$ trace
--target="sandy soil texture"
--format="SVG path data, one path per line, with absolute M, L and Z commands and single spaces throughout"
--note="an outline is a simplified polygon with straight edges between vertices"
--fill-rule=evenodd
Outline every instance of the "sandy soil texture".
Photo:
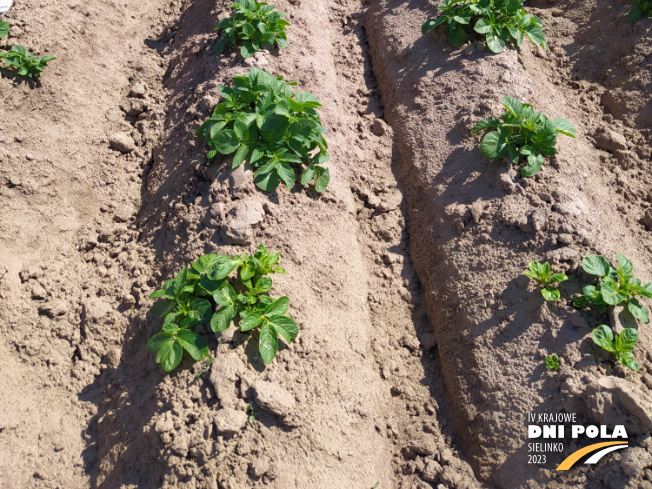
M 230 2 L 209 0 L 64 0 L 59 2 L 19 1 L 2 18 L 12 23 L 8 38 L 0 39 L 0 49 L 23 43 L 32 53 L 56 55 L 38 83 L 21 81 L 2 71 L 0 92 L 0 488 L 364 488 L 437 489 L 573 487 L 652 487 L 652 369 L 652 339 L 646 325 L 639 329 L 638 372 L 624 371 L 591 343 L 591 327 L 608 318 L 575 310 L 567 300 L 546 304 L 523 273 L 529 261 L 546 259 L 571 278 L 560 288 L 567 299 L 581 290 L 580 260 L 587 253 L 628 255 L 643 282 L 652 281 L 652 150 L 652 39 L 649 18 L 630 25 L 623 20 L 630 3 L 620 0 L 603 7 L 589 0 L 528 2 L 527 8 L 543 19 L 550 48 L 546 53 L 530 44 L 491 57 L 474 43 L 454 50 L 440 34 L 421 36 L 421 24 L 436 13 L 436 2 L 424 0 L 279 0 L 276 5 L 289 16 L 288 48 L 259 52 L 247 61 L 234 51 L 216 57 L 214 25 L 230 13 Z M 300 332 L 296 342 L 284 348 L 266 369 L 255 356 L 255 339 L 232 329 L 211 339 L 212 366 L 185 364 L 172 375 L 163 374 L 145 345 L 162 322 L 150 315 L 150 293 L 203 253 L 252 253 L 262 241 L 289 273 L 274 278 L 274 296 L 287 295 Z M 255 66 L 285 78 L 317 96 L 329 146 L 331 183 L 322 197 L 298 188 L 266 194 L 255 188 L 248 164 L 233 172 L 227 157 L 210 166 L 195 132 L 221 99 L 217 87 Z M 577 139 L 559 138 L 558 153 L 534 179 L 522 179 L 508 164 L 486 162 L 469 130 L 479 119 L 499 114 L 501 97 L 513 94 L 549 115 L 569 119 L 579 131 Z M 526 414 L 539 410 L 576 412 L 586 422 L 623 421 L 633 447 L 612 457 L 609 463 L 559 476 L 552 466 L 527 465 Z M 557 373 L 545 371 L 543 357 L 557 352 L 563 365 Z M 251 403 L 256 407 L 256 422 L 248 421 Z

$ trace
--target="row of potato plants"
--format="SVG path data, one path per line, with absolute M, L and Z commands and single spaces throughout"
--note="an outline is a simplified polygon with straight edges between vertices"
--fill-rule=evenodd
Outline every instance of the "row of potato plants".
M 254 182 L 259 189 L 273 193 L 282 181 L 290 191 L 298 181 L 301 186 L 309 185 L 318 194 L 324 192 L 331 178 L 324 164 L 328 159 L 327 144 L 318 111 L 322 106 L 313 94 L 291 90 L 297 84 L 254 67 L 247 73 L 233 77 L 233 87 L 218 87 L 223 99 L 197 131 L 197 137 L 207 144 L 209 161 L 220 155 L 232 155 L 232 169 L 246 162 L 254 169 Z M 280 254 L 269 254 L 262 244 L 253 256 L 204 255 L 150 296 L 161 300 L 151 309 L 154 315 L 165 318 L 162 331 L 153 336 L 148 344 L 166 373 L 179 366 L 185 350 L 195 361 L 208 360 L 208 342 L 192 329 L 207 324 L 214 333 L 226 330 L 232 322 L 243 332 L 258 330 L 260 358 L 268 365 L 278 352 L 278 335 L 290 343 L 298 334 L 297 322 L 285 315 L 290 300 L 285 296 L 275 300 L 268 296 L 273 281 L 266 275 L 285 271 L 276 266 Z M 489 159 L 505 159 L 519 166 L 522 177 L 531 177 L 540 171 L 545 158 L 556 155 L 557 133 L 576 138 L 575 127 L 564 118 L 549 119 L 531 106 L 507 95 L 501 102 L 507 111 L 500 116 L 477 122 L 470 134 L 488 129 L 480 144 L 480 152 Z M 542 20 L 525 12 L 522 0 L 443 0 L 439 17 L 427 21 L 422 28 L 423 35 L 440 25 L 447 25 L 449 41 L 457 48 L 478 34 L 484 36 L 489 50 L 498 54 L 508 45 L 520 46 L 525 36 L 543 49 L 547 49 Z M 275 10 L 275 6 L 256 0 L 236 0 L 232 6 L 233 14 L 219 22 L 215 30 L 221 33 L 214 52 L 219 56 L 226 49 L 240 47 L 241 57 L 247 58 L 263 47 L 287 47 L 285 14 Z M 600 326 L 594 332 L 594 342 L 615 353 L 617 359 L 631 368 L 638 367 L 631 356 L 632 332 L 614 337 Z M 599 307 L 614 299 L 609 293 L 615 285 L 613 274 L 625 273 L 619 254 L 619 269 L 605 269 L 599 286 L 587 286 L 582 300 Z M 533 262 L 527 274 L 545 284 L 542 293 L 547 300 L 557 300 L 561 294 L 552 284 L 568 279 L 565 275 L 552 273 L 548 264 Z M 620 290 L 632 292 L 641 282 L 626 275 L 620 278 Z M 626 296 L 628 307 L 641 317 L 643 309 L 634 297 Z M 635 292 L 645 297 L 652 296 L 652 283 Z M 558 365 L 558 358 L 547 357 L 550 368 Z M 594 258 L 586 257 L 588 267 Z

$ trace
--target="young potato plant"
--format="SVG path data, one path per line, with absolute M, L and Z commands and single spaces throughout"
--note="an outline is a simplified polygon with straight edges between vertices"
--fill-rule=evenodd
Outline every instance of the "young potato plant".
M 422 31 L 424 35 L 431 30 L 442 24 L 447 25 L 449 42 L 456 47 L 462 46 L 469 37 L 477 33 L 485 36 L 487 47 L 494 53 L 501 53 L 507 44 L 521 45 L 525 35 L 535 44 L 547 50 L 547 43 L 542 28 L 542 22 L 540 18 L 526 14 L 522 0 L 443 0 L 439 8 L 443 12 L 436 18 L 430 19 L 423 24 Z
M 0 38 L 3 38 L 7 36 L 9 31 L 10 23 L 0 19 Z
M 540 291 L 545 300 L 550 301 L 557 301 L 560 297 L 560 291 L 550 284 L 562 282 L 568 280 L 568 278 L 565 274 L 552 272 L 549 262 L 542 264 L 537 261 L 529 262 L 529 272 L 524 272 L 525 275 L 540 282 L 545 287 Z
M 547 369 L 550 370 L 555 370 L 555 371 L 559 370 L 560 366 L 558 355 L 554 354 L 552 355 L 547 355 L 545 358 L 545 364 Z
M 604 313 L 608 305 L 625 304 L 630 313 L 638 320 L 644 323 L 649 323 L 649 310 L 642 305 L 636 297 L 652 298 L 652 282 L 642 286 L 641 281 L 633 276 L 633 263 L 620 253 L 617 256 L 618 268 L 613 267 L 605 257 L 597 255 L 587 255 L 582 262 L 582 268 L 587 274 L 599 276 L 598 285 L 588 285 L 582 288 L 583 295 L 573 301 L 574 306 L 582 309 L 591 304 L 597 306 L 599 312 Z
M 551 121 L 540 112 L 535 112 L 532 105 L 522 103 L 514 97 L 506 96 L 501 101 L 507 111 L 500 116 L 478 122 L 471 130 L 471 134 L 486 129 L 496 129 L 485 134 L 480 145 L 480 152 L 489 159 L 498 159 L 506 157 L 515 165 L 519 165 L 522 177 L 532 177 L 540 170 L 545 157 L 550 157 L 557 153 L 556 148 L 557 134 L 560 133 L 575 139 L 576 133 L 574 126 L 564 118 L 557 118 Z
M 277 265 L 281 253 L 272 254 L 261 244 L 253 256 L 245 254 L 233 257 L 211 254 L 202 256 L 190 266 L 185 266 L 174 279 L 166 281 L 161 290 L 154 291 L 149 298 L 162 299 L 151 308 L 152 315 L 165 318 L 161 332 L 154 334 L 148 343 L 148 347 L 156 356 L 156 362 L 160 364 L 165 372 L 169 372 L 178 366 L 185 350 L 196 362 L 208 358 L 209 353 L 207 340 L 193 329 L 200 325 L 209 325 L 213 332 L 225 331 L 233 321 L 244 332 L 258 328 L 260 356 L 266 365 L 272 362 L 278 350 L 280 335 L 290 344 L 298 335 L 298 327 L 293 319 L 285 315 L 289 305 L 288 297 L 273 299 L 268 294 L 272 287 L 272 280 L 266 275 L 286 272 Z M 235 276 L 230 275 L 237 269 Z
M 648 17 L 652 16 L 652 0 L 634 0 L 634 8 L 629 11 L 627 18 L 627 22 L 634 22 L 641 17 Z
M 48 62 L 57 59 L 53 56 L 48 55 L 41 57 L 33 56 L 29 56 L 29 54 L 24 46 L 17 45 L 12 47 L 11 51 L 4 53 L 0 53 L 0 59 L 4 58 L 8 68 L 15 68 L 16 74 L 22 76 L 33 78 L 38 78 Z
M 607 351 L 613 353 L 616 359 L 625 366 L 635 371 L 639 369 L 639 364 L 634 361 L 633 351 L 634 347 L 638 340 L 638 334 L 635 328 L 630 328 L 624 329 L 620 335 L 614 335 L 612 329 L 605 325 L 600 325 L 593 330 L 592 337 L 594 343 Z
M 257 0 L 236 0 L 231 7 L 234 11 L 231 17 L 220 21 L 214 31 L 222 31 L 220 39 L 214 49 L 216 54 L 220 55 L 226 45 L 235 46 L 241 44 L 240 54 L 247 59 L 264 46 L 271 46 L 275 44 L 281 47 L 287 47 L 287 39 L 285 29 L 290 24 L 282 18 L 287 14 L 276 11 L 272 12 L 276 7 Z
M 321 194 L 326 188 L 330 179 L 329 170 L 322 165 L 328 160 L 327 144 L 323 136 L 324 131 L 317 111 L 321 106 L 316 96 L 297 90 L 295 94 L 290 87 L 297 84 L 286 82 L 260 69 L 253 68 L 245 75 L 233 77 L 235 88 L 218 87 L 224 100 L 216 106 L 211 117 L 201 125 L 196 136 L 201 140 L 205 140 L 209 148 L 208 159 L 212 159 L 219 153 L 225 155 L 234 154 L 232 168 L 236 168 L 246 161 L 254 168 L 254 182 L 262 191 L 273 192 L 282 180 L 290 190 L 298 178 L 302 186 L 314 181 L 314 190 Z

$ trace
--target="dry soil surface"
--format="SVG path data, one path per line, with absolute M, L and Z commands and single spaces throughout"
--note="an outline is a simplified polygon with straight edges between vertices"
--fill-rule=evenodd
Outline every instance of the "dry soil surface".
M 580 260 L 587 253 L 629 256 L 643 282 L 652 281 L 652 169 L 650 145 L 652 125 L 652 40 L 650 19 L 625 23 L 629 2 L 537 1 L 525 5 L 543 19 L 550 48 L 546 53 L 529 44 L 493 57 L 473 43 L 454 50 L 440 34 L 421 36 L 420 25 L 437 11 L 435 1 L 288 0 L 274 2 L 289 15 L 289 47 L 244 60 L 236 51 L 214 56 L 215 24 L 229 14 L 229 2 L 209 0 L 19 1 L 2 17 L 13 25 L 0 48 L 23 43 L 31 52 L 57 55 L 37 84 L 2 75 L 0 93 L 0 488 L 373 488 L 568 487 L 652 487 L 652 369 L 652 337 L 643 325 L 636 354 L 642 370 L 625 371 L 591 344 L 591 327 L 609 318 L 573 309 L 566 300 L 548 305 L 522 274 L 529 261 L 547 259 L 571 279 L 560 288 L 566 299 L 581 289 Z M 149 314 L 150 293 L 203 253 L 251 253 L 261 242 L 281 256 L 288 275 L 275 276 L 274 295 L 291 297 L 290 313 L 299 323 L 300 335 L 266 369 L 255 356 L 255 341 L 233 329 L 211 340 L 211 368 L 188 364 L 172 375 L 164 375 L 145 346 L 161 322 Z M 209 166 L 195 131 L 220 99 L 217 88 L 254 66 L 282 76 L 318 96 L 329 145 L 331 182 L 322 197 L 298 188 L 266 194 L 255 189 L 248 166 L 231 171 L 227 160 Z M 521 179 L 513 168 L 484 160 L 468 131 L 478 119 L 499 114 L 503 95 L 518 96 L 553 117 L 565 117 L 577 127 L 578 139 L 559 138 L 558 153 L 534 179 Z M 557 476 L 554 465 L 527 465 L 526 415 L 534 411 L 576 412 L 582 421 L 626 424 L 632 447 L 594 468 Z M 563 366 L 558 373 L 545 371 L 543 356 L 558 353 Z M 246 419 L 253 401 L 257 421 Z

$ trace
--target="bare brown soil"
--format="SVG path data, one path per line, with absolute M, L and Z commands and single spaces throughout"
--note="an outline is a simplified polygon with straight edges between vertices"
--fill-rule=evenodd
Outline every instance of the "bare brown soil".
M 628 255 L 644 282 L 652 280 L 652 176 L 650 142 L 652 126 L 652 43 L 649 18 L 632 25 L 623 20 L 630 3 L 536 1 L 527 6 L 543 19 L 550 49 L 546 54 L 529 44 L 493 57 L 471 44 L 454 51 L 441 36 L 420 36 L 420 25 L 437 11 L 432 1 L 285 0 L 274 3 L 288 14 L 290 47 L 244 60 L 235 53 L 215 57 L 213 26 L 229 12 L 227 1 L 191 0 L 17 2 L 3 18 L 13 25 L 1 48 L 23 43 L 33 53 L 57 55 L 36 85 L 2 74 L 0 86 L 0 488 L 372 488 L 377 488 L 580 487 L 638 488 L 652 485 L 652 445 L 642 411 L 652 417 L 652 338 L 644 325 L 636 355 L 642 370 L 627 373 L 591 344 L 591 326 L 607 319 L 576 311 L 564 301 L 547 305 L 522 274 L 530 260 L 547 259 L 572 279 L 561 287 L 566 298 L 580 290 L 579 262 L 584 254 Z M 291 297 L 290 313 L 301 327 L 299 337 L 266 368 L 256 360 L 249 337 L 230 331 L 212 341 L 214 362 L 206 373 L 187 363 L 174 375 L 164 375 L 144 345 L 161 323 L 148 314 L 151 292 L 200 254 L 252 252 L 260 242 L 281 255 L 288 274 L 275 277 L 274 293 Z M 233 172 L 226 163 L 207 166 L 204 147 L 193 134 L 219 100 L 218 87 L 253 66 L 281 75 L 318 96 L 330 151 L 331 183 L 322 197 L 297 189 L 267 195 L 255 189 L 247 166 Z M 578 139 L 559 138 L 559 154 L 532 180 L 521 179 L 512 168 L 484 161 L 468 131 L 478 119 L 498 114 L 502 95 L 518 96 L 553 117 L 565 117 L 578 128 Z M 593 468 L 556 476 L 554 463 L 541 467 L 527 465 L 526 414 L 533 411 L 575 411 L 583 421 L 626 423 L 632 448 Z M 257 216 L 235 241 L 231 231 L 238 208 Z M 563 367 L 557 374 L 545 371 L 543 356 L 559 353 Z M 257 404 L 257 422 L 244 422 L 251 401 Z M 598 383 L 607 376 L 617 379 L 618 390 Z M 633 392 L 633 402 L 623 402 L 617 392 Z

